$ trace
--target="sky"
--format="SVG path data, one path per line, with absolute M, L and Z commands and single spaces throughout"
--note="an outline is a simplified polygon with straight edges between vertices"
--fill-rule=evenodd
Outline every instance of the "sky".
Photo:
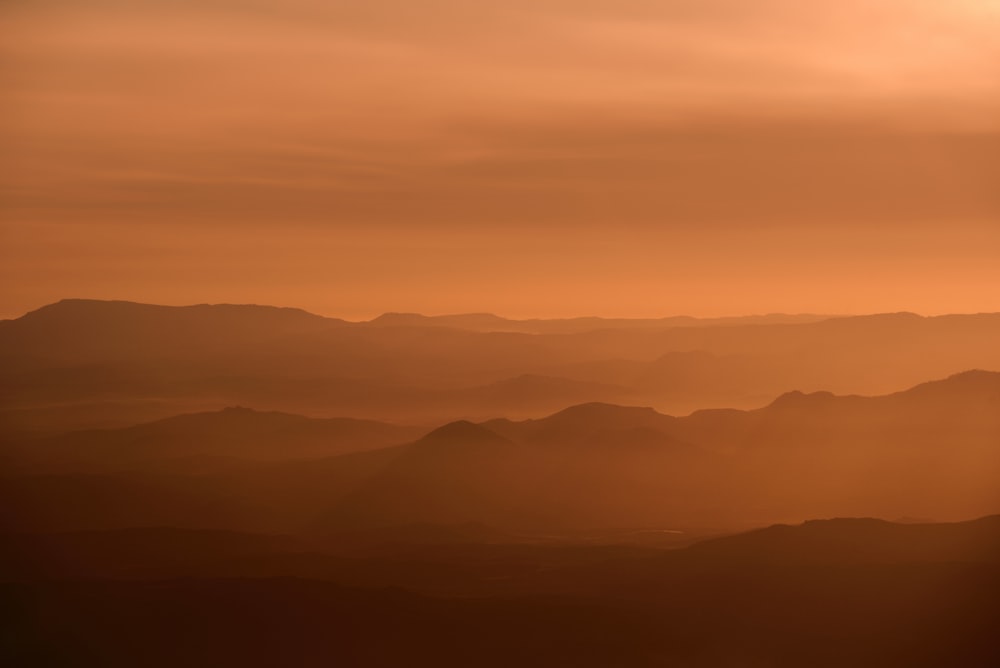
M 0 10 L 0 317 L 13 317 L 65 297 L 80 297 L 164 303 L 270 303 L 359 320 L 390 311 L 441 313 L 490 311 L 512 317 L 724 315 L 776 312 L 861 313 L 908 310 L 927 314 L 1000 310 L 1000 0 L 842 0 L 836 4 L 787 0 L 421 0 L 10 0 Z

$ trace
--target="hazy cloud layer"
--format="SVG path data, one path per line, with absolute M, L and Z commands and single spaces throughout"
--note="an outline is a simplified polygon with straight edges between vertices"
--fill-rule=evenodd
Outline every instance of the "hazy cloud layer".
M 567 232 L 671 239 L 713 271 L 724 265 L 699 230 L 781 225 L 807 241 L 784 256 L 788 268 L 833 226 L 866 224 L 880 237 L 902 234 L 915 223 L 939 246 L 957 229 L 995 249 L 998 245 L 1000 149 L 1000 5 L 994 2 L 859 1 L 820 5 L 785 0 L 640 2 L 522 0 L 494 5 L 465 1 L 274 2 L 57 1 L 5 4 L 2 82 L 4 235 L 13 279 L 26 287 L 4 291 L 10 315 L 69 288 L 101 293 L 100 270 L 115 266 L 124 282 L 137 255 L 173 236 L 189 247 L 208 248 L 217 236 L 288 234 L 287 275 L 319 244 L 339 261 L 363 246 L 405 265 L 407 252 L 472 253 L 492 244 L 536 249 L 508 264 L 493 256 L 478 262 L 487 274 L 512 268 L 537 277 L 565 263 L 564 253 L 588 253 L 575 238 L 557 255 L 540 254 L 548 236 Z M 134 242 L 67 285 L 30 267 L 81 263 L 80 257 L 98 255 L 123 224 Z M 513 277 L 509 288 L 493 286 L 481 275 L 483 302 L 515 304 L 525 285 Z M 302 277 L 311 294 L 345 287 L 339 274 Z M 278 301 L 324 307 L 291 283 Z M 86 232 L 61 232 L 55 237 L 76 239 L 71 251 L 51 240 L 51 225 L 84 226 Z M 677 286 L 662 268 L 631 288 Z M 406 271 L 406 280 L 436 291 L 435 271 Z M 164 294 L 160 298 L 197 301 L 195 285 Z M 882 258 L 888 267 L 914 261 L 902 251 Z M 938 311 L 943 305 L 911 299 L 910 307 Z M 793 306 L 779 298 L 749 310 Z M 370 301 L 386 301 L 388 289 L 365 293 Z M 276 258 L 258 250 L 256 263 L 269 266 Z M 439 302 L 414 300 L 413 309 L 437 308 Z M 388 268 L 381 280 L 391 285 L 402 277 Z M 477 244 L 455 248 L 456 234 Z M 379 234 L 397 237 L 380 249 Z M 450 308 L 471 308 L 461 297 Z

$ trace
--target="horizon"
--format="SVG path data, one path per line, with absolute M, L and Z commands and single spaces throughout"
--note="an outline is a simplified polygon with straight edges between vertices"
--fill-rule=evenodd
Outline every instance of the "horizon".
M 995 73 L 1000 15 L 993 3 L 874 0 L 806 6 L 788 2 L 597 0 L 580 5 L 554 0 L 486 5 L 465 0 L 433 0 L 424 9 L 396 0 L 359 3 L 261 0 L 251 3 L 78 3 L 62 0 L 3 9 L 11 64 L 0 77 L 9 122 L 0 125 L 3 206 L 0 210 L 0 311 L 9 316 L 74 291 L 151 303 L 273 302 L 354 319 L 374 317 L 371 303 L 391 312 L 454 313 L 485 310 L 514 317 L 657 317 L 665 312 L 712 318 L 742 313 L 1000 312 L 1000 112 Z
M 777 317 L 831 319 L 895 315 L 913 315 L 922 318 L 933 318 L 951 316 L 989 315 L 1000 313 L 1000 309 L 993 311 L 946 311 L 933 313 L 902 309 L 866 312 L 832 313 L 818 311 L 804 312 L 775 311 L 767 312 L 741 312 L 701 315 L 686 313 L 674 313 L 654 315 L 615 315 L 595 313 L 568 315 L 513 315 L 494 311 L 474 310 L 435 313 L 410 310 L 369 311 L 362 316 L 312 310 L 299 305 L 279 303 L 224 301 L 212 302 L 197 301 L 173 303 L 144 301 L 124 298 L 62 297 L 16 314 L 0 315 L 1 320 L 15 320 L 35 311 L 64 302 L 86 302 L 117 303 L 180 308 L 199 306 L 240 306 L 298 310 L 325 318 L 339 320 L 354 324 L 370 322 L 386 316 L 415 316 L 427 318 L 445 318 L 475 316 L 488 316 L 510 321 L 553 320 L 639 320 L 648 321 L 676 319 L 709 320 L 744 319 Z

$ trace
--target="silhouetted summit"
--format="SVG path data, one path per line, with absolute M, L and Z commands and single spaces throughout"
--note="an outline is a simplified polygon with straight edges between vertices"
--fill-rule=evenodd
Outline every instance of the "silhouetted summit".
M 735 563 L 801 562 L 832 563 L 1000 562 L 1000 515 L 992 515 L 975 520 L 955 523 L 915 523 L 901 524 L 873 518 L 839 518 L 807 521 L 796 526 L 781 524 L 745 533 L 708 540 L 687 548 L 688 553 L 701 559 L 731 559 Z
M 841 408 L 848 404 L 856 406 L 872 402 L 884 404 L 935 403 L 939 408 L 959 402 L 971 401 L 975 404 L 1000 402 L 1000 372 L 977 370 L 970 370 L 955 374 L 943 379 L 923 383 L 902 391 L 874 397 L 862 397 L 855 395 L 841 396 L 825 391 L 806 393 L 797 390 L 782 394 L 764 409 L 790 410 L 795 411 L 813 408 L 836 406 Z
M 417 441 L 414 445 L 417 446 L 435 444 L 461 445 L 466 444 L 503 444 L 509 441 L 486 427 L 464 420 L 460 420 L 445 425 L 430 432 Z
M 526 420 L 517 422 L 503 419 L 488 421 L 485 425 L 500 434 L 515 441 L 553 444 L 602 446 L 667 444 L 675 440 L 668 433 L 676 418 L 662 414 L 649 407 L 623 406 L 597 402 L 572 406 L 543 418 Z
M 236 406 L 216 411 L 185 414 L 121 429 L 85 430 L 28 442 L 18 449 L 15 462 L 30 469 L 55 465 L 57 469 L 95 471 L 156 467 L 168 462 L 185 458 L 226 458 L 260 460 L 273 460 L 329 456 L 396 445 L 408 442 L 417 432 L 414 428 L 367 420 L 348 418 L 310 418 L 298 415 Z
M 60 324 L 75 322 L 107 322 L 115 325 L 119 319 L 140 319 L 180 317 L 226 318 L 250 321 L 262 318 L 280 318 L 285 320 L 314 321 L 339 321 L 311 313 L 298 308 L 251 304 L 202 304 L 183 306 L 166 306 L 118 300 L 64 299 L 29 312 L 17 320 L 34 323 L 45 322 Z
M 68 299 L 40 308 L 17 319 L 0 322 L 0 349 L 9 355 L 38 356 L 54 361 L 75 364 L 135 359 L 147 364 L 167 356 L 213 355 L 216 359 L 247 346 L 257 347 L 267 342 L 346 325 L 344 321 L 322 317 L 299 309 L 256 305 L 206 304 L 190 306 L 165 306 L 119 301 Z
M 538 421 L 551 426 L 563 424 L 572 424 L 579 427 L 591 425 L 607 428 L 612 427 L 633 427 L 658 425 L 670 420 L 670 416 L 664 415 L 649 407 L 624 406 L 599 402 L 590 402 L 569 407 Z
M 896 394 L 914 397 L 945 396 L 955 397 L 969 395 L 973 395 L 1000 399 L 1000 372 L 974 369 L 952 375 L 944 379 L 926 382 Z
M 258 412 L 248 407 L 238 406 L 228 406 L 222 409 L 221 413 L 225 415 L 248 415 L 253 414 Z
M 828 316 L 805 314 L 796 315 L 778 314 L 716 318 L 696 318 L 688 316 L 674 316 L 648 319 L 606 318 L 591 316 L 568 318 L 544 319 L 539 318 L 522 320 L 507 318 L 490 313 L 468 313 L 445 315 L 425 315 L 417 313 L 387 312 L 366 323 L 371 326 L 382 327 L 424 327 L 455 328 L 481 332 L 512 332 L 538 334 L 578 334 L 603 330 L 653 330 L 680 327 L 698 327 L 731 326 L 758 324 L 801 324 L 825 320 Z
M 807 393 L 796 390 L 785 393 L 776 398 L 768 407 L 772 409 L 785 409 L 798 410 L 817 407 L 827 405 L 833 400 L 838 398 L 833 393 L 826 391 L 822 391 Z

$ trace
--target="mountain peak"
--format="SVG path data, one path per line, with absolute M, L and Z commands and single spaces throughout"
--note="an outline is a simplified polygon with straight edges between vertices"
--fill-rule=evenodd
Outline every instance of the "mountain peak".
M 369 321 L 370 324 L 390 324 L 388 325 L 403 324 L 422 323 L 428 319 L 428 316 L 419 313 L 411 312 L 386 312 Z
M 675 419 L 660 413 L 650 407 L 624 406 L 598 402 L 591 402 L 572 406 L 540 420 L 533 421 L 533 429 L 551 435 L 592 434 L 598 431 L 645 428 L 659 430 Z
M 948 397 L 992 404 L 1000 400 L 1000 372 L 975 369 L 955 374 L 943 379 L 923 383 L 891 396 L 937 401 Z
M 624 406 L 602 402 L 588 402 L 571 406 L 550 416 L 546 419 L 573 418 L 596 418 L 630 416 L 656 416 L 661 415 L 653 407 Z
M 947 524 L 934 523 L 916 524 L 901 524 L 870 517 L 842 517 L 810 520 L 798 525 L 778 524 L 744 533 L 706 540 L 687 549 L 692 555 L 737 558 L 742 562 L 837 562 L 846 563 L 871 562 L 894 563 L 902 561 L 995 561 L 997 557 L 998 516 L 989 516 L 976 520 Z
M 831 400 L 836 398 L 836 395 L 827 391 L 821 391 L 806 393 L 798 390 L 794 390 L 783 394 L 776 398 L 767 408 L 799 408 L 814 407 L 827 404 Z
M 26 313 L 20 320 L 45 320 L 59 318 L 125 318 L 133 316 L 162 316 L 199 315 L 212 314 L 230 316 L 236 315 L 251 316 L 278 316 L 303 320 L 338 320 L 320 316 L 298 308 L 255 304 L 234 304 L 226 303 L 177 306 L 152 304 L 122 300 L 106 300 L 79 298 L 66 298 Z
M 238 405 L 234 406 L 228 406 L 223 408 L 220 412 L 225 415 L 249 415 L 259 413 L 254 409 Z
M 968 386 L 966 387 L 1000 384 L 1000 372 L 977 369 L 973 369 L 953 374 L 941 380 L 930 381 L 916 386 L 913 389 L 924 387 L 959 386 Z
M 459 444 L 464 443 L 507 442 L 504 438 L 484 426 L 473 423 L 466 420 L 459 420 L 444 425 L 430 432 L 420 439 L 417 443 L 454 443 Z

